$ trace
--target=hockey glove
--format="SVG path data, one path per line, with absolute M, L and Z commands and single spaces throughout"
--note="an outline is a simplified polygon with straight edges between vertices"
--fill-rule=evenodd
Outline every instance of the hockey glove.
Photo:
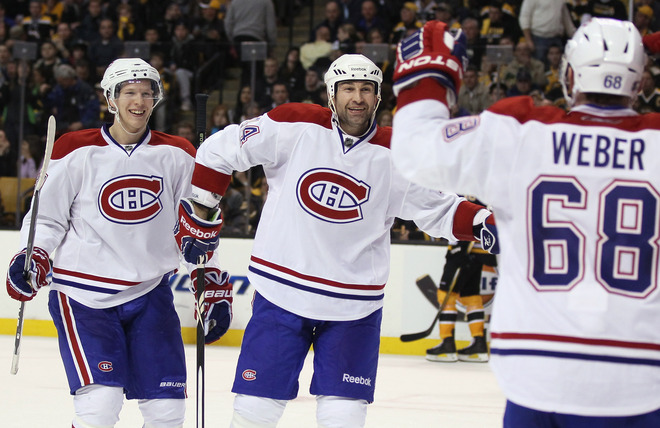
M 51 269 L 49 257 L 47 253 L 42 248 L 34 247 L 32 255 L 28 279 L 24 278 L 24 270 L 26 254 L 26 248 L 15 255 L 11 262 L 8 270 L 6 284 L 8 293 L 11 298 L 20 301 L 28 301 L 33 299 L 39 289 L 48 285 L 48 275 Z
M 228 330 L 232 319 L 233 288 L 233 284 L 228 281 L 229 277 L 228 273 L 214 268 L 206 268 L 205 273 L 204 313 L 205 337 L 205 343 L 209 344 L 214 342 L 221 338 Z M 197 277 L 193 274 L 192 282 L 193 292 L 196 291 L 197 283 Z M 195 308 L 195 319 L 197 319 L 197 302 Z
M 219 233 L 222 221 L 220 217 L 219 210 L 216 211 L 213 219 L 209 220 L 203 220 L 195 214 L 192 200 L 183 198 L 180 202 L 177 223 L 174 231 L 176 240 L 180 250 L 185 260 L 190 263 L 196 264 L 200 256 L 205 256 L 210 259 L 214 250 L 219 246 Z
M 451 106 L 456 102 L 462 79 L 464 69 L 467 65 L 468 61 L 465 36 L 460 30 L 455 33 L 450 32 L 446 23 L 439 21 L 428 21 L 422 29 L 400 42 L 397 48 L 397 62 L 393 77 L 393 90 L 396 97 L 403 89 L 413 88 L 413 92 L 407 94 L 404 101 L 398 99 L 398 108 L 410 102 L 430 98 L 438 98 Z M 430 91 L 428 85 L 417 85 L 424 78 L 433 78 L 446 88 L 446 92 Z
M 487 216 L 481 224 L 473 226 L 473 231 L 475 235 L 475 239 L 479 240 L 483 249 L 487 251 L 491 254 L 500 254 L 499 245 L 495 220 L 494 215 Z

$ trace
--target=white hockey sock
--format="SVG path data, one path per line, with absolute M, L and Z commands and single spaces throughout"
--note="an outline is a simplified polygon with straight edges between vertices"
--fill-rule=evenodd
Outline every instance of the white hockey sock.
M 366 421 L 367 405 L 367 401 L 365 400 L 334 396 L 317 396 L 317 420 L 318 428 L 360 428 L 364 427 Z
M 75 417 L 73 423 L 73 428 L 112 428 L 118 421 L 123 402 L 123 388 L 92 384 L 83 387 L 77 390 L 73 398 L 75 413 Z
M 230 428 L 275 428 L 285 409 L 288 400 L 278 400 L 262 397 L 251 396 L 249 395 L 237 394 L 234 401 L 234 411 Z
M 137 402 L 144 419 L 145 423 L 143 428 L 182 428 L 185 416 L 185 399 L 144 399 Z

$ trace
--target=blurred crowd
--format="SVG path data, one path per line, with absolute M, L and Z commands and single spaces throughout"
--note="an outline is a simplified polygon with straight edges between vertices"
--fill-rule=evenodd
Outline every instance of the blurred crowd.
M 470 62 L 452 116 L 478 114 L 503 97 L 530 94 L 538 104 L 565 106 L 558 74 L 564 43 L 581 23 L 595 16 L 629 19 L 628 0 L 419 0 L 415 1 L 385 0 L 17 0 L 0 2 L 0 176 L 15 176 L 20 165 L 21 176 L 35 176 L 41 161 L 47 116 L 55 114 L 58 134 L 79 129 L 96 127 L 111 120 L 99 82 L 107 65 L 118 56 L 141 56 L 160 71 L 166 97 L 150 120 L 150 128 L 194 139 L 194 126 L 191 120 L 195 93 L 234 89 L 237 99 L 210 106 L 208 134 L 264 113 L 285 102 L 328 104 L 322 77 L 333 60 L 345 53 L 364 53 L 383 69 L 385 79 L 377 119 L 380 126 L 391 126 L 395 99 L 391 89 L 396 44 L 431 19 L 440 20 L 465 34 Z M 224 201 L 227 232 L 241 233 L 254 230 L 268 185 L 259 169 L 236 175 L 231 192 Z M 323 20 L 311 24 L 307 42 L 289 47 L 281 58 L 277 55 L 277 36 L 304 5 L 323 9 Z M 660 67 L 650 61 L 634 108 L 640 112 L 660 111 Z M 660 4 L 654 0 L 635 0 L 631 19 L 643 35 L 656 31 L 660 25 Z M 266 42 L 266 59 L 257 61 L 253 72 L 250 62 L 240 60 L 242 42 Z M 393 230 L 393 239 L 429 239 L 412 224 L 398 221 Z M 239 79 L 230 79 L 227 69 L 242 68 Z

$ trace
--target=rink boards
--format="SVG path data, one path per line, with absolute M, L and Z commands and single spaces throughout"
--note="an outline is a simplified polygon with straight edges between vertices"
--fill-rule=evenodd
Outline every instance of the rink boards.
M 415 284 L 416 279 L 428 273 L 437 285 L 444 265 L 446 247 L 435 245 L 405 245 L 393 244 L 391 248 L 391 265 L 390 276 L 385 289 L 385 298 L 381 338 L 381 353 L 423 355 L 426 348 L 437 345 L 439 336 L 436 326 L 432 335 L 425 339 L 409 343 L 400 342 L 399 336 L 404 333 L 412 333 L 427 330 L 437 311 L 424 297 Z M 251 314 L 251 304 L 254 288 L 247 279 L 247 268 L 253 240 L 225 238 L 221 240 L 219 250 L 223 268 L 230 272 L 234 286 L 234 318 L 230 330 L 216 345 L 240 346 L 242 335 Z M 195 343 L 195 321 L 193 317 L 193 297 L 188 288 L 188 278 L 183 268 L 180 275 L 171 281 L 176 307 L 181 319 L 183 336 L 186 343 Z M 24 335 L 57 336 L 47 308 L 47 292 L 43 289 L 36 298 L 26 304 Z M 7 265 L 18 249 L 19 234 L 15 231 L 0 231 L 0 278 L 5 282 Z M 3 293 L 4 297 L 0 299 L 0 334 L 14 335 L 19 304 Z M 459 343 L 469 341 L 469 331 L 465 323 L 459 322 L 456 327 L 456 336 Z M 486 274 L 482 280 L 482 294 L 492 294 L 495 282 L 492 277 Z

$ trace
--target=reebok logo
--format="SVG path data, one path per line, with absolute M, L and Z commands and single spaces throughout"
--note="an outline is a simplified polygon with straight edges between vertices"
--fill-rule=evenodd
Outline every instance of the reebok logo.
M 218 231 L 209 232 L 205 232 L 201 230 L 190 225 L 186 220 L 184 216 L 181 216 L 179 222 L 185 229 L 189 231 L 191 235 L 197 238 L 206 239 L 213 238 L 218 235 Z
M 342 381 L 344 382 L 363 385 L 367 386 L 371 386 L 371 378 L 364 378 L 360 376 L 356 377 L 345 373 L 343 375 Z

